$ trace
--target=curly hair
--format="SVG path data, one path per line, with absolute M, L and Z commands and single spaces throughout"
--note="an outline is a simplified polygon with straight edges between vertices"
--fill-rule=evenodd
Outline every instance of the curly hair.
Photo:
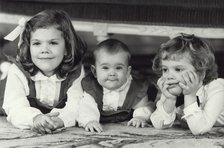
M 65 46 L 67 54 L 64 57 L 61 63 L 57 68 L 56 70 L 56 74 L 60 77 L 64 77 L 65 76 L 76 68 L 82 60 L 82 59 L 87 47 L 85 41 L 84 43 L 76 33 L 68 14 L 65 12 L 61 10 L 45 10 L 41 12 L 32 17 L 29 21 L 26 22 L 24 30 L 21 35 L 19 47 L 17 51 L 17 61 L 21 63 L 25 70 L 29 72 L 32 76 L 36 74 L 38 70 L 38 69 L 31 60 L 30 45 L 31 32 L 33 32 L 40 28 L 45 28 L 52 27 L 52 26 L 62 32 L 65 42 Z
M 191 62 L 194 67 L 195 68 L 197 73 L 201 75 L 205 75 L 203 82 L 204 85 L 207 84 L 218 77 L 217 66 L 216 62 L 215 61 L 214 50 L 210 43 L 206 40 L 193 35 L 194 34 L 191 35 L 182 33 L 178 36 L 162 44 L 161 45 L 153 61 L 152 69 L 159 75 L 161 76 L 162 75 L 161 66 L 161 61 L 164 60 L 174 60 L 179 59 L 188 54 L 190 57 Z

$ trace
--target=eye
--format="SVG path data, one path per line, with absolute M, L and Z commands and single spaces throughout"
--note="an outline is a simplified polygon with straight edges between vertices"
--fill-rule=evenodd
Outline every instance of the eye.
M 175 68 L 175 71 L 180 72 L 184 71 L 183 70 L 182 68 Z
M 116 70 L 122 70 L 124 68 L 122 66 L 118 66 L 117 68 L 116 66 Z
M 165 73 L 169 70 L 167 68 L 162 68 L 162 73 Z
M 104 70 L 108 70 L 110 68 L 106 66 L 103 66 L 102 69 Z
M 52 45 L 58 45 L 58 42 L 52 41 L 49 43 Z
M 34 46 L 36 46 L 40 45 L 40 42 L 32 42 L 33 47 Z

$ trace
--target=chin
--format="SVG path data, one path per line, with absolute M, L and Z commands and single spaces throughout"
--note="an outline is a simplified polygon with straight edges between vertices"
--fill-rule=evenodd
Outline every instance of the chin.
M 178 95 L 182 94 L 182 88 L 178 87 L 174 88 L 168 90 L 171 94 L 175 96 L 180 96 Z

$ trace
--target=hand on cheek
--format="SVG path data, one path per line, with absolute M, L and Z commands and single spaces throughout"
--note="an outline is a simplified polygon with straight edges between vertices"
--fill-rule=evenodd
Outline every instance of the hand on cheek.
M 158 79 L 157 84 L 159 87 L 164 96 L 168 99 L 176 99 L 176 96 L 175 96 L 168 91 L 169 84 L 171 83 L 169 79 L 168 81 L 167 79 L 168 78 L 162 77 Z
M 199 77 L 198 76 L 195 72 L 192 71 L 188 71 L 182 75 L 183 82 L 180 82 L 179 84 L 180 86 L 183 90 L 183 94 L 185 95 L 189 95 L 191 94 L 196 95 L 196 93 L 200 87 L 201 82 L 200 81 Z

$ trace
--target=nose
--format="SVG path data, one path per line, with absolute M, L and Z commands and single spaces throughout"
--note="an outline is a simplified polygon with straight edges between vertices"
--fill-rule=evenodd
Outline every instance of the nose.
M 115 70 L 111 69 L 109 73 L 110 76 L 115 76 L 116 75 Z
M 170 71 L 166 73 L 165 76 L 168 80 L 175 79 L 175 74 L 171 71 Z
M 41 53 L 49 53 L 49 46 L 47 44 L 43 44 L 41 47 Z

